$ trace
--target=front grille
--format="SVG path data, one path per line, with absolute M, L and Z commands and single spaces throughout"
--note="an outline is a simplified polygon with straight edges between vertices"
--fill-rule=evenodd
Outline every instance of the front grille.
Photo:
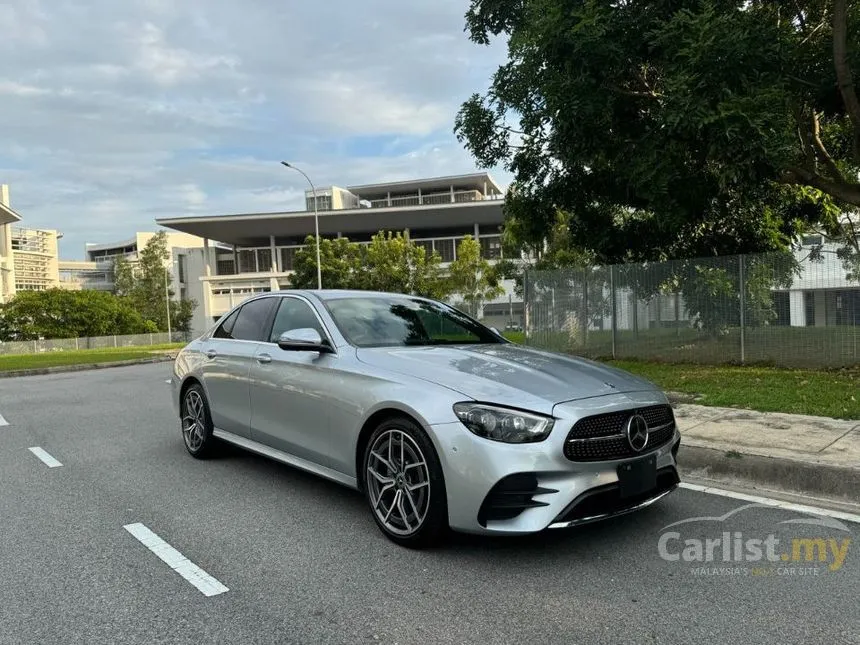
M 671 440 L 675 430 L 674 417 L 671 406 L 661 405 L 608 413 L 584 418 L 576 422 L 567 437 L 564 447 L 565 457 L 573 461 L 603 461 L 629 458 L 648 453 L 664 445 Z M 627 422 L 633 414 L 639 414 L 645 419 L 649 429 L 649 438 L 645 449 L 640 452 L 634 451 L 627 440 L 626 431 Z

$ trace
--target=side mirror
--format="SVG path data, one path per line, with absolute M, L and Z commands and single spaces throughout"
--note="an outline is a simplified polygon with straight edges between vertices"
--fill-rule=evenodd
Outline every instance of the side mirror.
M 288 331 L 284 333 L 279 337 L 278 346 L 285 351 L 313 351 L 323 353 L 328 353 L 332 351 L 328 342 L 323 340 L 318 332 L 312 328 L 301 328 Z

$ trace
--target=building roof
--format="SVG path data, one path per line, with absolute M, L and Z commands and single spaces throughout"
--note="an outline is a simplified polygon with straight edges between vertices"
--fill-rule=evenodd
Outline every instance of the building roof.
M 481 225 L 496 225 L 501 224 L 503 200 L 484 200 L 480 201 L 432 205 L 334 210 L 319 212 L 319 226 L 321 235 L 365 233 L 383 230 L 402 230 L 408 228 L 441 228 L 474 223 Z M 197 217 L 164 218 L 155 220 L 159 225 L 214 241 L 242 246 L 268 245 L 269 236 L 284 238 L 303 237 L 314 232 L 314 213 L 306 211 L 259 213 Z
M 485 172 L 468 174 L 447 176 L 432 178 L 347 186 L 347 190 L 363 199 L 373 199 L 384 198 L 389 193 L 406 193 L 415 194 L 420 190 L 425 193 L 447 191 L 452 185 L 456 191 L 477 190 L 489 196 L 502 195 L 503 191 L 491 176 Z
M 0 225 L 13 223 L 21 221 L 22 217 L 15 211 L 10 207 L 0 203 Z

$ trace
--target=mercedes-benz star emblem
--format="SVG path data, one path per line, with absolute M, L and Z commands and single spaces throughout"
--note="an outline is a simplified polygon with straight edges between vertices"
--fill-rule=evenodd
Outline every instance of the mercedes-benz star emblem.
M 648 429 L 646 420 L 641 415 L 632 415 L 628 421 L 626 432 L 628 441 L 631 448 L 636 452 L 641 452 L 646 446 L 648 442 Z

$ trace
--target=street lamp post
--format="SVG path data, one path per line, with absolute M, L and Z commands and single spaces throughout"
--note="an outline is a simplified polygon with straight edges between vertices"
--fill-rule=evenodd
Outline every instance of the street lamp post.
M 285 161 L 280 161 L 285 167 L 296 170 L 303 175 L 310 185 L 312 190 L 314 206 L 315 236 L 316 234 L 316 251 L 317 273 L 317 287 L 320 291 L 322 288 L 321 270 L 320 249 L 320 240 L 318 214 L 316 190 L 312 182 L 306 173 L 297 167 Z

